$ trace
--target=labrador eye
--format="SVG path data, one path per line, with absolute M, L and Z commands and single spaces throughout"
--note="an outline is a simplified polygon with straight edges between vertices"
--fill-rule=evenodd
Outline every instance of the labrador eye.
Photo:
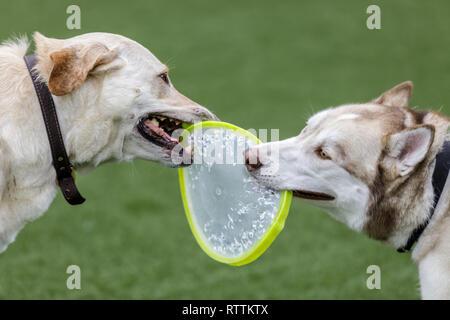
M 331 157 L 324 151 L 322 147 L 318 148 L 317 147 L 316 152 L 317 156 L 324 160 L 331 160 Z
M 165 73 L 161 73 L 159 76 L 159 78 L 161 78 L 168 86 L 169 84 L 169 78 L 167 72 L 163 72 Z

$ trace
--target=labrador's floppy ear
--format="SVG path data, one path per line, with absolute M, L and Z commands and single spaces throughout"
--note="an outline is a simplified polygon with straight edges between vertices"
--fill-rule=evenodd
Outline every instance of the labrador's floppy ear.
M 397 107 L 403 107 L 408 106 L 412 94 L 413 88 L 413 84 L 410 80 L 405 82 L 401 83 L 382 94 L 382 95 L 373 101 L 374 103 L 388 106 Z
M 430 125 L 419 125 L 388 136 L 385 150 L 390 166 L 396 172 L 396 176 L 405 176 L 412 172 L 416 167 L 420 163 L 424 160 L 431 147 L 434 140 L 435 130 L 434 126 Z
M 80 86 L 85 80 L 89 73 L 93 73 L 101 71 L 106 71 L 112 68 L 118 68 L 117 64 L 112 63 L 117 55 L 116 50 L 111 50 L 101 43 L 97 42 L 87 42 L 89 43 L 79 44 L 63 48 L 59 50 L 50 53 L 50 57 L 53 64 L 48 80 L 48 86 L 51 93 L 57 96 L 68 94 Z

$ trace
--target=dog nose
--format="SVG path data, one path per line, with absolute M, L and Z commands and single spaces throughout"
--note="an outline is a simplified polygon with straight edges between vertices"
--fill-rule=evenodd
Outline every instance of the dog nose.
M 249 172 L 252 172 L 258 170 L 262 165 L 261 161 L 260 160 L 259 153 L 257 149 L 247 149 L 244 154 L 244 162 L 246 167 Z
M 206 107 L 200 106 L 196 108 L 196 111 L 199 115 L 203 121 L 211 120 L 216 121 L 221 121 L 217 116 L 208 109 Z

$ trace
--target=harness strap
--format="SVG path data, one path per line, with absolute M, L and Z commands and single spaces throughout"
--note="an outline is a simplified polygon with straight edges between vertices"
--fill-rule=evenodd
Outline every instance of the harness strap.
M 35 54 L 24 56 L 25 63 L 30 74 L 41 108 L 52 155 L 53 163 L 56 173 L 58 184 L 66 201 L 72 205 L 82 204 L 85 200 L 81 195 L 76 187 L 73 175 L 73 167 L 67 155 L 59 124 L 54 102 L 51 94 L 46 84 L 39 79 L 39 73 L 33 68 L 38 63 Z
M 414 229 L 409 238 L 405 246 L 397 249 L 397 251 L 401 253 L 405 252 L 409 252 L 414 244 L 418 240 L 425 229 L 428 225 L 435 211 L 435 210 L 445 186 L 447 178 L 449 174 L 450 166 L 450 141 L 446 141 L 443 146 L 442 150 L 439 153 L 436 158 L 436 163 L 432 178 L 432 182 L 434 194 L 434 201 L 429 213 L 428 218 L 425 222 Z

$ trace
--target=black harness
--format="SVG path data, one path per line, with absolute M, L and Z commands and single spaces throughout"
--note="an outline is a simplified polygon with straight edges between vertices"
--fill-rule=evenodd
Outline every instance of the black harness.
M 64 144 L 53 99 L 51 94 L 45 82 L 39 80 L 39 73 L 33 68 L 37 63 L 36 55 L 32 54 L 24 57 L 25 62 L 29 72 L 40 104 L 43 117 L 49 141 L 53 161 L 53 165 L 56 171 L 57 181 L 60 188 L 66 201 L 72 205 L 82 204 L 85 200 L 81 195 L 76 187 L 73 175 L 73 167 L 68 158 Z
M 414 244 L 419 238 L 431 220 L 444 188 L 447 178 L 449 174 L 450 166 L 450 141 L 446 141 L 443 146 L 442 150 L 441 150 L 436 157 L 436 163 L 432 178 L 432 182 L 434 193 L 434 201 L 429 213 L 427 220 L 422 224 L 417 227 L 411 234 L 405 246 L 397 249 L 398 252 L 409 252 Z

